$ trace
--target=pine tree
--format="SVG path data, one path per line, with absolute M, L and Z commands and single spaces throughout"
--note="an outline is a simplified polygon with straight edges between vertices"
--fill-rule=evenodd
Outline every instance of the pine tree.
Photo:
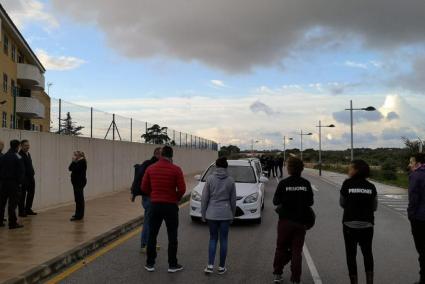
M 73 136 L 79 136 L 83 133 L 79 132 L 85 127 L 81 126 L 76 126 L 76 123 L 72 121 L 72 118 L 70 112 L 68 112 L 65 119 L 61 119 L 61 128 L 55 133 L 60 134 L 61 134 Z

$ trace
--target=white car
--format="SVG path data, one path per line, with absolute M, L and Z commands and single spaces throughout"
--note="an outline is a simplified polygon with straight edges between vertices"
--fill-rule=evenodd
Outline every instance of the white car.
M 247 160 L 228 160 L 229 166 L 227 170 L 229 175 L 235 180 L 237 200 L 236 219 L 246 220 L 250 219 L 259 224 L 261 223 L 262 214 L 262 210 L 264 207 L 264 183 L 268 181 L 267 177 L 262 176 L 262 170 L 259 161 L 249 159 Z M 192 190 L 190 202 L 190 215 L 193 221 L 199 220 L 202 217 L 201 212 L 201 202 L 202 192 L 205 184 L 206 178 L 214 172 L 216 168 L 214 163 L 205 171 L 203 175 L 194 176 L 199 182 L 197 186 Z

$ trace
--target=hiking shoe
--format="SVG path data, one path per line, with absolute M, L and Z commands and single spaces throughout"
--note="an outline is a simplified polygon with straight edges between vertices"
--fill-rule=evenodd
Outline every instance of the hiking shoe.
M 183 270 L 183 266 L 179 264 L 172 266 L 169 267 L 168 272 L 169 273 L 173 273 Z
M 147 270 L 149 272 L 154 272 L 155 270 L 155 269 L 154 265 L 148 265 L 148 264 L 144 266 L 145 270 Z
M 221 275 L 227 272 L 227 268 L 225 267 L 219 267 L 218 270 L 217 269 L 219 275 Z
M 274 281 L 272 282 L 277 283 L 282 283 L 283 279 L 282 275 L 280 274 L 274 274 Z
M 212 265 L 207 265 L 207 266 L 204 270 L 205 273 L 208 274 L 212 274 L 214 269 L 214 266 Z

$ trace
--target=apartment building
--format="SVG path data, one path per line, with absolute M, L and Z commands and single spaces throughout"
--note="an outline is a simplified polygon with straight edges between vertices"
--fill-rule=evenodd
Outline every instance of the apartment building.
M 50 98 L 45 91 L 45 79 L 44 74 L 46 70 L 4 9 L 0 3 L 0 116 L 0 123 L 2 128 L 11 128 L 34 131 L 50 132 Z

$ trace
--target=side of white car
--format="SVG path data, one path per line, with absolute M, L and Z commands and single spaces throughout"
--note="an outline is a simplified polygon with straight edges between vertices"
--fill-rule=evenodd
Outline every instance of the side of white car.
M 265 194 L 264 189 L 264 183 L 269 180 L 262 175 L 261 165 L 259 161 L 251 160 L 228 160 L 229 167 L 228 170 L 229 175 L 235 179 L 235 183 L 237 195 L 237 200 L 236 219 L 246 220 L 250 219 L 255 221 L 257 223 L 261 223 L 262 217 L 262 211 L 264 208 L 264 198 Z M 201 212 L 201 202 L 202 192 L 205 185 L 206 177 L 213 173 L 215 169 L 215 165 L 213 163 L 202 175 L 194 176 L 199 182 L 197 186 L 192 190 L 190 202 L 190 215 L 193 220 L 198 220 L 202 217 Z

